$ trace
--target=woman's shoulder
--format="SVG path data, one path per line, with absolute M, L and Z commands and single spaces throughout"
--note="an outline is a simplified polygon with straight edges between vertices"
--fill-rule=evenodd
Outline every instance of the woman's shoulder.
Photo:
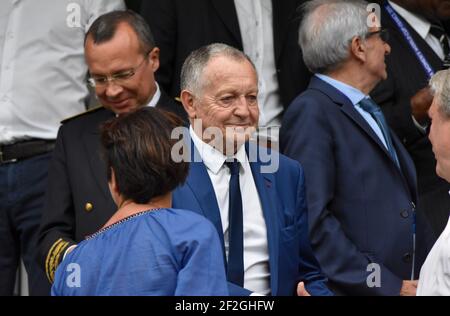
M 183 225 L 204 225 L 208 226 L 212 225 L 209 220 L 202 215 L 190 210 L 185 209 L 171 208 L 162 209 L 157 212 L 150 214 L 157 219 L 162 221 L 173 222 L 179 222 Z
M 160 226 L 173 236 L 177 236 L 192 237 L 197 240 L 208 238 L 209 239 L 213 235 L 217 235 L 216 229 L 210 221 L 202 215 L 190 210 L 172 208 L 168 208 L 149 215 L 146 219 L 153 221 L 157 221 Z

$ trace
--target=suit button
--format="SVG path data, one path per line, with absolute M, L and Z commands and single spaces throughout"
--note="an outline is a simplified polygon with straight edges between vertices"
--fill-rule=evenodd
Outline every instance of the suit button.
M 410 263 L 412 259 L 412 257 L 411 253 L 405 253 L 403 256 L 402 260 L 406 263 Z
M 93 205 L 90 203 L 86 203 L 85 207 L 85 211 L 87 212 L 91 212 L 93 209 Z
M 401 217 L 405 219 L 409 217 L 409 212 L 406 210 L 405 210 L 401 212 L 400 215 Z

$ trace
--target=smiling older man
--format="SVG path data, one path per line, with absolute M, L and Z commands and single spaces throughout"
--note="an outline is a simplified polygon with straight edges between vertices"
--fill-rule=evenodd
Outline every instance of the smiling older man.
M 183 66 L 181 79 L 182 85 L 181 99 L 193 127 L 190 131 L 193 151 L 202 158 L 200 162 L 191 161 L 189 175 L 185 185 L 177 189 L 173 195 L 173 206 L 192 210 L 204 215 L 214 224 L 222 241 L 223 253 L 227 263 L 227 276 L 231 295 L 244 295 L 253 292 L 268 295 L 330 295 L 326 282 L 312 253 L 308 236 L 307 211 L 303 170 L 298 163 L 280 154 L 278 168 L 270 173 L 262 173 L 264 163 L 260 157 L 253 157 L 250 153 L 255 146 L 245 142 L 250 138 L 249 131 L 257 125 L 259 113 L 257 100 L 258 90 L 258 77 L 254 66 L 248 57 L 240 51 L 224 44 L 211 44 L 195 51 L 188 57 Z M 215 137 L 209 137 L 211 130 L 215 131 Z M 256 152 L 268 150 L 257 147 Z M 302 289 L 303 283 L 307 289 Z

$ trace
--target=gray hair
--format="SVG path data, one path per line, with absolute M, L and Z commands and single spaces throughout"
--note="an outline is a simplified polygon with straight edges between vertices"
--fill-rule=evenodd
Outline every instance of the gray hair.
M 314 0 L 306 2 L 302 7 L 303 17 L 299 32 L 299 44 L 302 49 L 304 62 L 311 72 L 316 73 L 323 73 L 334 69 L 337 67 L 349 57 L 349 49 L 352 38 L 356 36 L 365 37 L 369 30 L 369 26 L 367 20 L 369 13 L 367 10 L 368 3 L 361 0 Z
M 439 108 L 446 117 L 450 119 L 450 69 L 442 70 L 436 73 L 431 79 L 429 84 L 434 96 L 438 99 L 437 105 L 438 103 Z
M 194 93 L 199 93 L 204 86 L 203 78 L 202 77 L 205 66 L 206 67 L 210 60 L 216 57 L 226 57 L 238 61 L 249 61 L 256 73 L 256 69 L 253 63 L 247 55 L 241 51 L 228 45 L 220 43 L 214 43 L 200 48 L 194 51 L 188 56 L 183 65 L 181 71 L 180 86 L 181 90 L 189 90 Z

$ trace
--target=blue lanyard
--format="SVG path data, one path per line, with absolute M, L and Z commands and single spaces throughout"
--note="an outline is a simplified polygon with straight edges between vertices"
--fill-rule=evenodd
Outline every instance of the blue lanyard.
M 435 72 L 423 54 L 418 47 L 407 28 L 389 3 L 385 0 L 384 6 L 386 10 L 403 35 L 403 36 L 408 43 L 411 48 L 424 69 L 429 79 L 433 76 Z

